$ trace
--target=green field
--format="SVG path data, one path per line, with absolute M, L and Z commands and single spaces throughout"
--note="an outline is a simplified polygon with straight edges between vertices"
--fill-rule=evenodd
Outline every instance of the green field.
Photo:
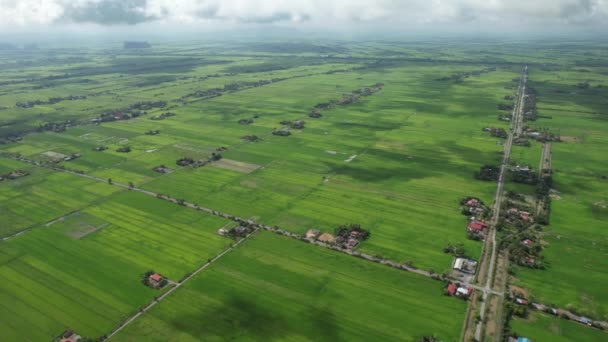
M 7 340 L 18 340 L 24 333 L 31 340 L 48 340 L 69 328 L 74 329 L 84 336 L 95 337 L 102 336 L 159 293 L 140 284 L 140 278 L 145 271 L 152 269 L 176 281 L 219 252 L 229 241 L 215 234 L 215 230 L 227 223 L 222 219 L 205 215 L 140 194 L 128 192 L 116 195 L 102 203 L 88 208 L 52 225 L 40 227 L 0 245 L 0 275 L 3 280 L 0 286 L 1 326 Z
M 479 259 L 483 243 L 467 239 L 467 218 L 461 214 L 460 199 L 475 195 L 491 206 L 496 190 L 496 182 L 476 180 L 473 175 L 483 164 L 500 164 L 504 139 L 491 136 L 484 127 L 510 128 L 508 122 L 497 119 L 510 111 L 498 109 L 515 94 L 523 64 L 529 66 L 529 85 L 537 92 L 539 120 L 525 124 L 558 133 L 564 142 L 553 143 L 553 187 L 550 222 L 542 231 L 544 270 L 511 267 L 511 282 L 528 290 L 532 300 L 581 313 L 595 319 L 608 320 L 608 224 L 607 141 L 608 75 L 606 43 L 582 41 L 489 41 L 431 40 L 411 42 L 213 42 L 187 41 L 155 43 L 151 49 L 120 50 L 120 42 L 106 41 L 81 47 L 50 45 L 35 51 L 11 50 L 0 55 L 0 176 L 21 169 L 30 173 L 25 178 L 0 180 L 0 239 L 0 271 L 0 329 L 8 340 L 49 340 L 68 328 L 92 339 L 108 334 L 160 293 L 140 284 L 141 275 L 151 268 L 177 282 L 234 242 L 217 234 L 219 228 L 237 223 L 153 197 L 161 194 L 298 234 L 314 229 L 331 233 L 342 224 L 358 224 L 371 234 L 356 250 L 439 274 L 450 270 L 454 256 L 443 251 L 447 244 L 462 244 L 467 257 Z M 443 283 L 264 232 L 222 257 L 118 334 L 117 340 L 326 340 L 330 341 L 413 340 L 423 335 L 436 335 L 443 341 L 458 341 L 467 303 L 441 295 Z M 534 314 L 529 322 L 514 320 L 512 328 L 540 341 L 546 329 L 567 340 L 584 327 Z M 542 144 L 533 141 L 531 147 L 513 146 L 511 163 L 538 168 Z M 346 98 L 382 82 L 378 91 L 347 104 L 320 110 L 322 117 L 309 117 L 314 106 Z M 223 158 L 198 168 L 177 165 L 178 158 L 208 159 L 214 152 Z M 16 160 L 16 156 L 81 173 L 84 177 Z M 535 186 L 507 183 L 505 189 L 534 196 Z M 288 137 L 271 133 L 301 119 L 305 128 L 292 128 Z M 120 119 L 139 105 L 145 107 L 134 119 Z M 116 186 L 128 184 L 152 192 L 148 195 Z M 63 157 L 80 154 L 76 160 L 64 161 Z M 153 170 L 164 164 L 167 174 Z
M 516 319 L 511 322 L 512 332 L 519 336 L 527 337 L 533 341 L 544 342 L 559 342 L 578 341 L 583 342 L 602 341 L 606 341 L 606 333 L 598 330 L 592 329 L 571 321 L 563 320 L 543 314 L 531 314 L 527 320 Z
M 267 233 L 262 232 L 198 276 L 176 295 L 156 307 L 143 318 L 127 328 L 117 336 L 117 341 L 165 341 L 169 340 L 192 341 L 252 340 L 257 341 L 279 340 L 302 341 L 348 341 L 357 340 L 414 341 L 416 337 L 435 334 L 445 341 L 458 341 L 466 302 L 441 295 L 441 283 L 404 272 L 397 271 L 338 253 Z
M 606 179 L 608 163 L 604 157 L 607 141 L 605 132 L 608 128 L 605 109 L 602 105 L 602 97 L 608 93 L 605 89 L 594 87 L 603 82 L 608 83 L 608 78 L 600 70 L 593 74 L 593 87 L 587 90 L 578 90 L 575 85 L 589 79 L 589 73 L 566 71 L 535 71 L 530 74 L 531 85 L 539 91 L 539 114 L 550 118 L 541 118 L 537 124 L 557 130 L 570 141 L 553 144 L 554 188 L 559 191 L 552 201 L 551 221 L 544 237 L 547 246 L 542 252 L 547 262 L 547 270 L 534 271 L 523 269 L 516 274 L 520 284 L 528 287 L 536 300 L 561 307 L 567 307 L 580 313 L 604 320 L 608 319 L 608 297 L 603 285 L 608 282 L 608 237 L 606 233 L 608 213 L 605 204 L 608 199 L 608 184 Z M 570 140 L 577 137 L 576 143 Z

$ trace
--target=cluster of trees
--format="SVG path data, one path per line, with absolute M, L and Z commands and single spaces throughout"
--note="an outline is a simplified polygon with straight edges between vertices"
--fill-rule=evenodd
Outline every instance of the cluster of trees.
M 67 100 L 78 100 L 85 99 L 88 97 L 81 95 L 70 95 L 66 97 L 52 97 L 45 101 L 41 100 L 37 100 L 21 102 L 17 102 L 15 106 L 22 108 L 31 108 L 38 105 L 51 105 Z
M 272 132 L 273 135 L 278 136 L 289 136 L 291 135 L 291 131 L 290 133 L 289 129 L 274 129 Z
M 44 132 L 48 131 L 52 132 L 56 132 L 56 133 L 65 131 L 67 127 L 71 126 L 72 125 L 72 121 L 71 120 L 67 120 L 63 122 L 49 122 L 42 124 L 41 124 L 34 130 L 37 132 Z
M 312 109 L 308 115 L 312 118 L 321 118 L 322 116 L 322 115 L 319 109 L 315 108 L 313 109 Z
M 29 175 L 29 172 L 24 170 L 17 170 L 4 174 L 0 174 L 0 181 L 7 179 L 12 180 Z
M 94 121 L 103 122 L 107 122 L 119 120 L 125 120 L 138 117 L 142 115 L 146 115 L 148 110 L 159 108 L 163 108 L 167 106 L 167 101 L 147 101 L 135 103 L 124 109 L 115 110 L 104 113 L 97 119 Z
M 335 235 L 338 237 L 347 237 L 353 232 L 357 232 L 358 234 L 358 240 L 367 240 L 370 236 L 371 233 L 367 230 L 363 229 L 360 224 L 344 224 L 346 225 L 341 225 L 335 229 Z
M 514 109 L 514 105 L 513 104 L 505 103 L 499 103 L 497 106 L 499 110 L 510 111 L 512 111 Z
M 475 172 L 474 176 L 476 179 L 488 181 L 498 181 L 500 174 L 500 168 L 497 166 L 492 165 L 488 165 L 486 164 L 481 167 L 479 171 Z
M 131 147 L 129 146 L 122 146 L 124 147 L 120 147 L 115 151 L 122 153 L 127 153 L 131 152 Z
M 509 136 L 504 128 L 488 127 L 487 127 L 482 129 L 485 131 L 490 132 L 491 136 L 501 138 L 507 139 L 506 138 Z
M 153 120 L 163 120 L 168 117 L 175 116 L 176 114 L 172 112 L 167 112 L 156 116 L 151 117 L 150 119 Z
M 514 168 L 509 171 L 510 180 L 516 183 L 519 183 L 533 185 L 537 184 L 538 180 L 538 176 L 537 172 L 529 168 L 519 169 L 521 168 Z
M 453 80 L 457 82 L 461 82 L 466 78 L 467 78 L 471 76 L 478 76 L 484 73 L 492 72 L 497 70 L 496 67 L 491 67 L 493 68 L 488 68 L 480 70 L 477 70 L 469 72 L 463 72 L 459 73 L 449 76 L 441 77 L 434 80 L 437 81 L 448 81 Z
M 526 87 L 526 95 L 524 99 L 524 107 L 523 105 L 524 118 L 528 121 L 534 121 L 538 118 L 537 113 L 537 94 L 536 90 L 532 87 Z
M 242 125 L 246 125 L 253 124 L 254 122 L 254 120 L 252 119 L 241 119 L 237 122 Z
M 292 121 L 284 120 L 283 120 L 279 122 L 282 125 L 290 127 L 288 128 L 297 129 L 304 129 L 305 127 L 305 121 L 301 120 Z
M 463 243 L 451 244 L 453 243 L 449 243 L 443 248 L 443 252 L 447 254 L 450 254 L 456 257 L 466 257 L 467 255 L 465 248 Z
M 258 136 L 254 135 L 245 135 L 247 136 L 242 136 L 241 139 L 242 139 L 249 142 L 257 142 L 261 140 Z
M 160 133 L 160 131 L 158 130 L 149 130 L 144 133 L 147 135 L 156 135 Z
M 177 160 L 176 163 L 179 166 L 187 166 L 192 164 L 196 161 L 193 158 L 189 157 L 184 157 Z

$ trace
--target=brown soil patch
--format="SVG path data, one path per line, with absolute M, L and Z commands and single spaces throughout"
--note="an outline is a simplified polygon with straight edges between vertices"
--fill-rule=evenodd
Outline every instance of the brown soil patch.
M 577 137 L 567 136 L 560 136 L 560 140 L 564 142 L 568 142 L 579 143 L 582 141 L 581 139 Z
M 510 287 L 510 291 L 513 295 L 518 296 L 525 298 L 529 298 L 529 295 L 528 290 L 517 286 L 511 285 Z
M 260 168 L 262 166 L 255 164 L 247 163 L 228 159 L 224 158 L 214 162 L 212 165 L 220 168 L 248 174 Z

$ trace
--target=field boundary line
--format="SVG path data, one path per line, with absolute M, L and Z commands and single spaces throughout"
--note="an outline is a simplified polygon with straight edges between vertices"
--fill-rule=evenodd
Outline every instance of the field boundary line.
M 175 286 L 174 286 L 161 295 L 155 298 L 136 313 L 126 320 L 121 323 L 118 328 L 114 329 L 111 333 L 106 336 L 105 341 L 111 338 L 121 331 L 126 327 L 167 297 L 178 289 L 187 282 L 225 255 L 257 233 L 260 229 L 256 229 L 243 238 L 237 241 L 219 254 L 205 263 L 187 276 L 178 282 L 174 282 Z

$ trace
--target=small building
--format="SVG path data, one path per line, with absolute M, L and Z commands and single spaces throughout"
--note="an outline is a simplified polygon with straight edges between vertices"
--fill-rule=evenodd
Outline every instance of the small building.
M 67 330 L 60 336 L 59 341 L 62 342 L 76 342 L 81 340 L 81 336 L 75 333 L 71 330 Z
M 535 242 L 529 239 L 526 239 L 521 242 L 522 246 L 531 247 L 534 243 Z
M 457 286 L 455 284 L 451 283 L 447 286 L 447 292 L 450 296 L 454 296 L 456 294 L 457 290 Z
M 473 274 L 475 273 L 477 264 L 477 261 L 472 260 L 463 258 L 456 258 L 455 263 L 454 261 L 453 269 L 466 273 Z
M 310 229 L 306 232 L 305 237 L 309 239 L 313 239 L 317 238 L 318 235 L 319 237 L 320 231 L 315 229 L 314 229 Z
M 463 287 L 459 287 L 456 291 L 456 295 L 462 297 L 464 297 L 469 298 L 473 291 L 473 288 L 469 288 L 462 286 Z
M 155 274 L 151 274 L 148 278 L 150 286 L 154 287 L 155 288 L 159 288 L 161 287 L 161 283 L 164 278 L 163 276 L 157 273 L 153 273 Z
M 347 248 L 351 249 L 356 247 L 359 243 L 359 241 L 357 239 L 351 238 L 349 240 L 348 238 L 347 245 L 346 243 Z
M 334 236 L 328 233 L 322 233 L 318 238 L 319 241 L 326 243 L 335 243 L 336 239 Z
M 471 220 L 467 227 L 468 231 L 473 232 L 480 232 L 487 228 L 488 226 L 488 224 L 483 221 L 475 220 Z
M 469 200 L 468 200 L 465 205 L 468 207 L 472 207 L 477 205 L 479 204 L 479 200 L 478 200 L 474 198 L 473 198 Z

